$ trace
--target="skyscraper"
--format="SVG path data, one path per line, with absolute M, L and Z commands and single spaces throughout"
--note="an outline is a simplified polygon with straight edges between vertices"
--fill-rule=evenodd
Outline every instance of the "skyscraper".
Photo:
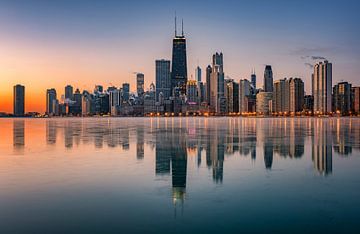
M 320 62 L 315 64 L 314 68 L 313 81 L 312 87 L 314 99 L 314 113 L 325 114 L 331 112 L 332 108 L 332 64 L 327 61 Z
M 289 112 L 289 98 L 290 100 L 289 91 L 289 79 L 288 81 L 285 77 L 284 79 L 281 79 L 274 82 L 273 93 L 273 111 L 277 113 L 284 112 Z
M 359 114 L 360 112 L 360 87 L 353 87 L 352 90 L 352 111 L 355 113 Z
M 303 111 L 304 99 L 304 82 L 299 78 L 290 78 L 289 83 L 289 97 L 290 95 L 289 102 L 289 111 L 293 113 L 299 112 Z
M 254 95 L 256 92 L 256 77 L 255 70 L 254 70 L 251 75 L 251 83 L 254 91 Z
M 53 104 L 55 100 L 56 102 L 57 98 L 57 94 L 55 89 L 53 88 L 51 89 L 47 89 L 46 96 L 46 114 L 51 115 L 55 114 L 55 110 L 53 108 Z
M 208 105 L 210 105 L 211 89 L 211 77 L 212 69 L 210 65 L 208 65 L 206 69 L 206 100 Z
M 180 88 L 180 92 L 184 94 L 186 93 L 187 73 L 187 65 L 186 44 L 186 39 L 184 35 L 183 26 L 183 22 L 182 25 L 182 33 L 179 37 L 177 34 L 176 17 L 175 20 L 175 36 L 173 40 L 172 60 L 171 79 L 171 90 L 173 91 L 174 87 L 178 87 Z
M 138 96 L 141 97 L 144 93 L 144 74 L 140 73 L 137 73 L 136 76 L 137 92 Z
M 347 82 L 340 82 L 333 87 L 333 112 L 336 112 L 343 115 L 348 115 L 351 110 L 351 95 L 352 85 Z
M 223 103 L 224 95 L 224 77 L 225 77 L 223 69 L 223 54 L 221 53 L 217 53 L 213 55 L 212 68 L 210 86 L 210 110 L 213 112 L 220 113 L 223 108 L 224 102 Z
M 14 86 L 13 95 L 13 112 L 14 116 L 24 116 L 25 112 L 25 87 L 21 85 L 18 84 Z
M 239 112 L 241 113 L 250 111 L 248 109 L 247 97 L 251 94 L 251 83 L 246 79 L 242 80 L 240 80 L 239 85 Z
M 288 79 L 284 78 L 285 79 L 278 80 L 274 82 L 273 101 L 273 111 L 277 113 L 294 113 L 299 112 L 303 110 L 304 96 L 304 85 L 303 81 L 299 78 L 292 78 Z
M 73 87 L 71 85 L 67 85 L 65 88 L 65 99 L 72 100 L 73 100 Z
M 187 99 L 188 103 L 193 103 L 193 104 L 198 102 L 198 95 L 196 94 L 198 94 L 197 90 L 198 92 L 197 86 L 197 82 L 193 80 L 189 80 L 187 83 Z
M 225 82 L 224 95 L 226 99 L 227 107 L 227 109 L 226 107 L 228 113 L 233 113 L 234 111 L 234 84 L 234 80 L 232 79 L 225 79 L 224 82 Z
M 270 65 L 266 65 L 265 67 L 264 76 L 264 92 L 273 92 L 273 76 L 272 67 Z
M 123 83 L 122 85 L 123 95 L 123 99 L 126 103 L 129 99 L 130 95 L 130 84 L 128 83 Z
M 197 68 L 195 70 L 195 79 L 199 84 L 202 80 L 202 72 L 200 67 L 198 65 Z
M 75 93 L 74 94 L 74 103 L 72 107 L 73 112 L 71 112 L 75 115 L 81 115 L 82 113 L 82 94 L 81 94 L 79 89 L 76 89 Z
M 171 83 L 170 66 L 170 62 L 171 61 L 162 59 L 163 60 L 157 60 L 155 61 L 156 69 L 156 100 L 158 100 L 160 92 L 161 93 L 162 93 L 164 97 L 164 99 L 168 99 L 171 95 Z
M 122 103 L 121 90 L 117 89 L 110 91 L 109 104 L 110 102 L 110 114 L 113 116 L 119 115 L 121 106 Z

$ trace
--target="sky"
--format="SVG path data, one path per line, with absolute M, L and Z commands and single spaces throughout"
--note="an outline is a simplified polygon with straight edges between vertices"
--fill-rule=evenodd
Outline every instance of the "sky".
M 241 79 L 250 79 L 251 70 L 255 69 L 257 76 L 257 86 L 261 88 L 263 81 L 264 65 L 269 64 L 273 66 L 274 80 L 290 77 L 299 77 L 304 80 L 306 92 L 310 94 L 311 86 L 310 79 L 312 71 L 311 65 L 324 58 L 333 63 L 333 84 L 343 80 L 351 82 L 355 86 L 359 86 L 360 62 L 360 13 L 360 2 L 355 0 L 333 1 L 319 1 L 301 0 L 287 1 L 277 0 L 269 1 L 251 0 L 233 1 L 229 0 L 215 1 L 190 1 L 186 0 L 178 1 L 143 0 L 121 1 L 65 0 L 59 1 L 37 0 L 0 0 L 0 112 L 12 112 L 13 85 L 20 83 L 26 86 L 26 111 L 45 112 L 45 96 L 47 88 L 57 88 L 58 98 L 64 93 L 64 88 L 68 83 L 81 90 L 93 90 L 96 84 L 120 86 L 125 82 L 131 83 L 131 91 L 135 91 L 135 72 L 145 73 L 145 87 L 155 81 L 155 59 L 171 59 L 172 41 L 174 34 L 174 16 L 176 11 L 179 21 L 184 18 L 184 29 L 187 40 L 188 78 L 194 77 L 195 69 L 198 64 L 204 70 L 211 61 L 212 54 L 216 52 L 224 52 L 224 67 L 225 75 L 237 81 Z

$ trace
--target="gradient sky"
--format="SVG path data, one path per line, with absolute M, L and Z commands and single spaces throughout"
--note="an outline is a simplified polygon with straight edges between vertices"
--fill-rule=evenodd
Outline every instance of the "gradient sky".
M 64 0 L 60 1 L 0 0 L 0 111 L 12 112 L 12 86 L 18 83 L 26 85 L 26 111 L 45 111 L 45 89 L 55 87 L 59 96 L 64 93 L 64 85 L 71 84 L 75 88 L 93 90 L 95 84 L 120 86 L 124 82 L 131 83 L 131 90 L 135 89 L 135 76 L 132 72 L 144 72 L 146 88 L 155 80 L 155 59 L 171 59 L 172 38 L 174 34 L 174 12 L 176 11 L 179 19 L 184 18 L 185 30 L 188 46 L 188 69 L 189 77 L 193 76 L 195 67 L 199 64 L 203 69 L 210 63 L 212 54 L 217 51 L 224 52 L 224 67 L 226 75 L 236 80 L 249 78 L 252 68 L 255 68 L 258 78 L 258 87 L 262 86 L 264 64 L 272 64 L 275 80 L 287 77 L 300 77 L 305 81 L 306 91 L 310 92 L 310 78 L 312 69 L 305 63 L 315 63 L 311 56 L 324 57 L 333 63 L 333 84 L 344 79 L 360 86 L 359 76 L 360 72 L 360 1 L 312 1 L 308 0 L 296 1 L 265 1 L 256 0 L 232 1 L 228 0 L 216 1 L 141 1 L 115 1 Z

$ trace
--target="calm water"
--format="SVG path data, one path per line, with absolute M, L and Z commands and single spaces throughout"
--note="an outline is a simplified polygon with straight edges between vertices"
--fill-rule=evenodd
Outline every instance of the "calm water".
M 105 118 L 97 119 L 66 118 L 62 119 L 0 119 L 0 233 L 226 233 L 230 232 L 237 233 L 359 233 L 360 187 L 360 119 L 343 118 L 323 119 L 312 118 L 286 119 L 217 118 Z

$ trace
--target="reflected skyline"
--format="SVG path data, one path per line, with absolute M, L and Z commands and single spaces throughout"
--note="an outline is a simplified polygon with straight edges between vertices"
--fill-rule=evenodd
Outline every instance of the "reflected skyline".
M 198 118 L 97 118 L 0 119 L 0 140 L 0 190 L 0 203 L 2 208 L 0 226 L 7 233 L 28 233 L 29 229 L 36 233 L 42 233 L 60 226 L 59 233 L 69 233 L 72 227 L 66 226 L 78 217 L 83 217 L 86 222 L 81 223 L 82 233 L 88 233 L 96 229 L 99 224 L 103 227 L 119 227 L 127 233 L 134 231 L 144 233 L 154 223 L 160 223 L 150 233 L 157 233 L 175 227 L 182 233 L 191 228 L 195 219 L 201 223 L 198 227 L 207 227 L 206 233 L 222 233 L 226 231 L 218 227 L 226 221 L 236 228 L 236 233 L 245 232 L 263 233 L 270 229 L 286 228 L 290 233 L 293 227 L 310 219 L 315 220 L 316 226 L 311 226 L 311 232 L 322 232 L 325 221 L 331 230 L 357 227 L 356 213 L 359 206 L 358 198 L 360 191 L 356 186 L 359 182 L 360 154 L 360 118 Z M 269 217 L 277 217 L 277 222 L 262 223 Z M 344 210 L 350 213 L 349 219 L 341 219 Z M 139 220 L 143 221 L 145 229 L 136 225 Z M 45 217 L 38 222 L 32 218 Z M 17 226 L 18 221 L 25 225 Z M 333 223 L 334 218 L 340 222 Z
M 85 120 L 69 119 L 58 120 L 54 119 L 45 119 L 46 135 L 46 145 L 59 147 L 60 141 L 67 150 L 81 145 L 89 145 L 93 144 L 96 149 L 101 149 L 105 147 L 114 148 L 120 147 L 123 151 L 129 151 L 133 145 L 136 150 L 135 157 L 140 161 L 145 158 L 145 144 L 155 153 L 155 161 L 154 170 L 156 176 L 167 176 L 171 175 L 174 199 L 182 199 L 186 191 L 186 178 L 189 153 L 196 158 L 196 167 L 201 167 L 203 161 L 212 174 L 213 183 L 222 183 L 224 179 L 224 166 L 227 157 L 249 157 L 255 164 L 259 159 L 256 152 L 262 152 L 264 168 L 271 171 L 279 158 L 294 159 L 301 159 L 305 152 L 305 141 L 311 140 L 311 156 L 315 171 L 322 175 L 329 175 L 333 172 L 332 158 L 334 152 L 343 157 L 352 155 L 354 149 L 359 151 L 359 130 L 351 125 L 353 121 L 349 118 L 350 124 L 343 124 L 337 119 L 308 119 L 304 120 L 298 119 L 233 119 L 229 118 L 223 126 L 218 124 L 212 125 L 213 120 L 204 118 L 183 120 L 179 119 L 160 119 L 154 118 L 149 120 L 151 128 L 144 124 L 124 126 L 119 124 L 117 120 L 111 119 L 97 123 Z M 13 143 L 14 151 L 20 153 L 26 147 L 25 122 L 22 118 L 12 120 Z M 60 135 L 63 139 L 58 141 Z

